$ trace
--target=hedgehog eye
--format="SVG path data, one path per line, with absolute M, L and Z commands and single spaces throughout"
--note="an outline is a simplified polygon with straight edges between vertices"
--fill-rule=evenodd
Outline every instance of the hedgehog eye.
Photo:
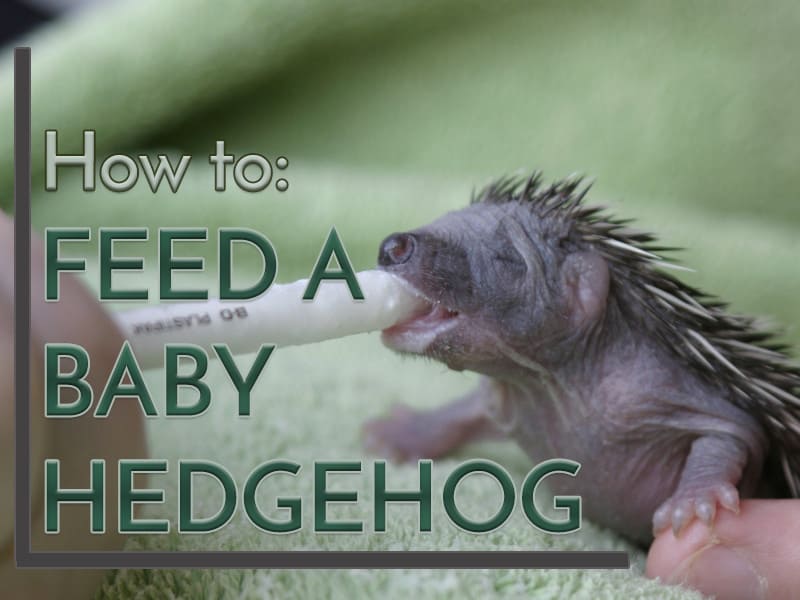
M 507 271 L 520 272 L 525 270 L 525 264 L 520 254 L 513 248 L 503 248 L 495 251 L 492 255 L 492 262 L 496 267 Z
M 525 269 L 525 263 L 522 256 L 511 240 L 513 239 L 514 231 L 509 231 L 508 223 L 502 219 L 497 228 L 497 237 L 498 243 L 491 248 L 492 252 L 491 257 L 492 263 L 498 267 L 517 270 Z
M 504 251 L 494 253 L 493 260 L 498 263 L 502 263 L 511 265 L 515 266 L 523 264 L 518 254 Z

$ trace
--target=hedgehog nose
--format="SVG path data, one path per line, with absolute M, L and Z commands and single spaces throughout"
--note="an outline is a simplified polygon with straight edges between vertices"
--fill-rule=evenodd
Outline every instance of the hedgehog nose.
M 378 264 L 383 267 L 402 264 L 408 261 L 414 253 L 416 246 L 416 239 L 412 234 L 404 233 L 395 233 L 386 238 L 381 244 L 378 259 Z

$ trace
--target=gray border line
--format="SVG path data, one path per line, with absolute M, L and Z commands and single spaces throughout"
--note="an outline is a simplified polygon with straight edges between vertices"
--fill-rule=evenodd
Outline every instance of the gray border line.
M 141 569 L 188 568 L 353 569 L 528 569 L 533 568 L 564 569 L 629 569 L 628 553 L 612 551 L 218 551 L 206 551 L 60 552 L 31 552 L 29 566 L 59 568 L 136 568 Z
M 629 555 L 622 551 L 213 551 L 183 551 L 35 552 L 31 550 L 30 423 L 30 347 L 31 293 L 30 289 L 31 191 L 31 48 L 19 47 L 14 49 L 14 284 L 15 493 L 15 558 L 18 567 L 73 568 L 197 568 L 360 569 L 497 569 L 561 568 L 580 569 L 629 569 Z
M 14 282 L 14 385 L 15 409 L 15 555 L 18 567 L 30 560 L 31 548 L 30 425 L 30 364 L 30 330 L 31 308 L 30 270 L 31 214 L 30 207 L 31 177 L 30 173 L 31 157 L 30 141 L 31 137 L 31 53 L 30 48 L 16 48 L 14 52 Z

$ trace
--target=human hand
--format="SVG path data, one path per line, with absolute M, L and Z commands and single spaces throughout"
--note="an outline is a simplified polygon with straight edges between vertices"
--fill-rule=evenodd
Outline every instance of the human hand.
M 78 279 L 67 274 L 61 276 L 61 299 L 57 302 L 44 302 L 44 251 L 41 239 L 33 235 L 30 266 L 31 280 L 30 434 L 31 528 L 32 550 L 120 550 L 125 538 L 117 532 L 117 461 L 121 458 L 140 458 L 146 456 L 143 418 L 136 403 L 117 402 L 106 419 L 95 419 L 91 410 L 81 417 L 65 419 L 47 419 L 44 415 L 44 345 L 49 342 L 67 342 L 81 345 L 91 356 L 91 370 L 87 380 L 94 390 L 101 390 L 122 344 L 122 337 L 101 304 Z M 10 509 L 14 504 L 14 416 L 15 412 L 13 368 L 13 221 L 0 210 L 0 506 Z M 91 597 L 105 574 L 101 571 L 15 569 L 13 538 L 13 512 L 5 509 L 0 517 L 0 577 L 3 598 L 70 598 Z M 92 535 L 87 528 L 88 505 L 62 505 L 59 535 L 44 534 L 43 481 L 44 461 L 47 457 L 61 460 L 60 485 L 64 488 L 87 488 L 89 483 L 89 465 L 92 458 L 106 459 L 106 533 Z
M 739 514 L 720 510 L 712 530 L 696 519 L 677 539 L 669 529 L 661 533 L 650 548 L 646 571 L 648 576 L 661 578 L 665 583 L 685 585 L 720 599 L 800 599 L 800 500 L 759 500 L 743 500 Z

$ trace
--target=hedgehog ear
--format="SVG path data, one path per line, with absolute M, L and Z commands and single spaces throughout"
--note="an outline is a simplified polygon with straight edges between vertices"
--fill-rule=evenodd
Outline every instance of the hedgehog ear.
M 566 303 L 569 310 L 569 317 L 572 323 L 579 325 L 592 321 L 600 317 L 606 308 L 609 288 L 609 271 L 607 263 L 601 256 L 592 252 L 576 252 L 568 255 L 562 266 L 562 279 Z

